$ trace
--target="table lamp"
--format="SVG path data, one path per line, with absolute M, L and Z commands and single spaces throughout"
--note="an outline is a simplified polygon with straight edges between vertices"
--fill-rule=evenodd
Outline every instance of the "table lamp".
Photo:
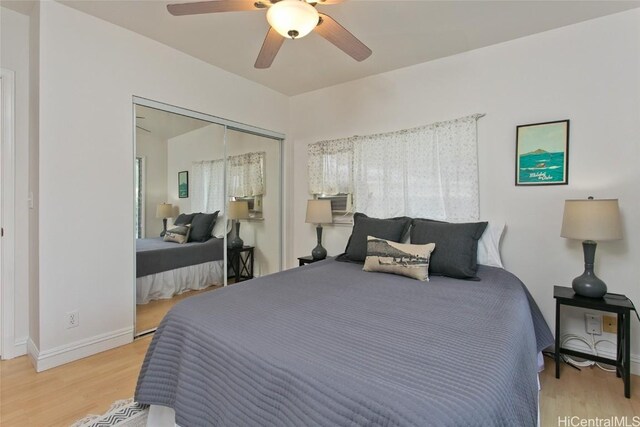
M 173 215 L 173 208 L 172 204 L 166 203 L 162 203 L 157 205 L 156 214 L 156 218 L 163 218 L 163 230 L 160 235 L 162 238 L 166 234 L 167 228 L 167 218 L 172 217 Z
M 237 249 L 242 248 L 244 244 L 243 240 L 239 237 L 240 223 L 240 219 L 245 219 L 249 218 L 248 201 L 230 201 L 228 211 L 228 218 L 231 219 L 235 222 L 236 230 L 235 235 L 230 241 L 228 246 L 232 249 Z
M 321 245 L 322 237 L 322 223 L 332 223 L 332 213 L 330 200 L 308 200 L 306 215 L 306 223 L 313 223 L 317 224 L 316 230 L 317 232 L 317 246 L 312 251 L 312 256 L 314 260 L 321 260 L 327 257 L 327 250 Z
M 594 263 L 597 241 L 617 240 L 622 239 L 622 234 L 618 199 L 605 199 L 595 200 L 592 196 L 585 200 L 565 200 L 561 237 L 582 240 L 584 255 L 585 269 L 584 273 L 573 280 L 572 286 L 575 293 L 582 296 L 594 298 L 602 298 L 607 292 L 607 288 L 605 283 L 594 274 Z

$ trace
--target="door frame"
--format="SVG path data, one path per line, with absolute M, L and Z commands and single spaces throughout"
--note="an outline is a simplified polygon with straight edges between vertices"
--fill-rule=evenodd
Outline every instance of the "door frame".
M 0 354 L 3 360 L 15 357 L 15 238 L 15 102 L 15 73 L 9 69 L 0 68 L 0 83 L 2 87 L 1 137 L 1 153 L 2 151 L 0 170 L 2 180 L 0 217 L 3 231 L 3 235 L 0 239 L 1 276 L 0 293 L 0 311 L 1 315 L 0 324 Z
M 285 209 L 284 202 L 284 175 L 285 171 L 284 152 L 284 142 L 286 138 L 285 134 L 207 114 L 138 96 L 132 95 L 132 132 L 133 152 L 134 158 L 137 151 L 136 128 L 136 105 L 148 107 L 220 125 L 224 126 L 224 158 L 227 159 L 227 130 L 234 130 L 275 140 L 279 143 L 280 169 L 279 185 L 280 225 L 280 240 L 279 244 L 280 262 L 280 270 L 284 269 L 286 264 L 285 257 L 284 242 L 286 234 L 284 226 Z M 132 290 L 133 294 L 133 328 L 132 333 L 133 339 L 146 334 L 155 330 L 146 331 L 136 334 L 136 259 L 135 255 L 136 247 L 134 238 L 134 265 Z M 227 252 L 225 249 L 223 262 L 226 270 L 227 261 Z M 223 218 L 224 224 L 228 223 L 226 208 Z M 226 177 L 227 173 L 225 161 L 225 180 L 223 184 L 225 189 L 227 188 Z M 226 273 L 224 279 L 224 286 L 228 286 Z M 225 234 L 224 248 L 227 246 Z

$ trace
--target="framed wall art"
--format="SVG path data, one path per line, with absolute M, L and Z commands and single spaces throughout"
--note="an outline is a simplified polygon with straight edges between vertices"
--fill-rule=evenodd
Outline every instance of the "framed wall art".
M 178 173 L 178 194 L 179 198 L 188 198 L 189 196 L 189 188 L 188 175 L 188 171 L 181 171 L 179 172 Z
M 516 145 L 516 185 L 522 186 L 533 185 L 568 185 L 569 124 L 569 120 L 557 121 L 523 125 L 517 126 Z

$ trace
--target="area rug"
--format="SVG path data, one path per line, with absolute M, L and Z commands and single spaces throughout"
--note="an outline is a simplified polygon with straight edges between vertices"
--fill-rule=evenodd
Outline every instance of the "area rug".
M 130 399 L 116 401 L 112 404 L 110 409 L 103 415 L 89 415 L 74 423 L 71 427 L 106 427 L 110 426 L 127 427 L 145 427 L 148 415 L 148 405 L 139 404 Z

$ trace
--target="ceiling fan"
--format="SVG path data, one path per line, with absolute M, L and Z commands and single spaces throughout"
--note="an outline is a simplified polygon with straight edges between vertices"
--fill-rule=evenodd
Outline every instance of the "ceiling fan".
M 139 125 L 136 120 L 136 128 L 140 129 L 147 132 L 151 133 L 151 131 Z M 140 116 L 136 116 L 137 121 L 138 120 L 145 119 L 145 117 Z
M 271 27 L 268 32 L 254 66 L 260 69 L 269 68 L 283 43 L 286 38 L 294 39 L 303 37 L 313 30 L 357 61 L 363 61 L 371 55 L 372 51 L 357 38 L 332 18 L 324 13 L 319 13 L 316 9 L 317 4 L 332 4 L 341 3 L 346 0 L 212 0 L 199 2 L 176 4 L 167 5 L 168 12 L 175 16 L 237 11 L 247 11 L 267 9 L 267 20 Z

